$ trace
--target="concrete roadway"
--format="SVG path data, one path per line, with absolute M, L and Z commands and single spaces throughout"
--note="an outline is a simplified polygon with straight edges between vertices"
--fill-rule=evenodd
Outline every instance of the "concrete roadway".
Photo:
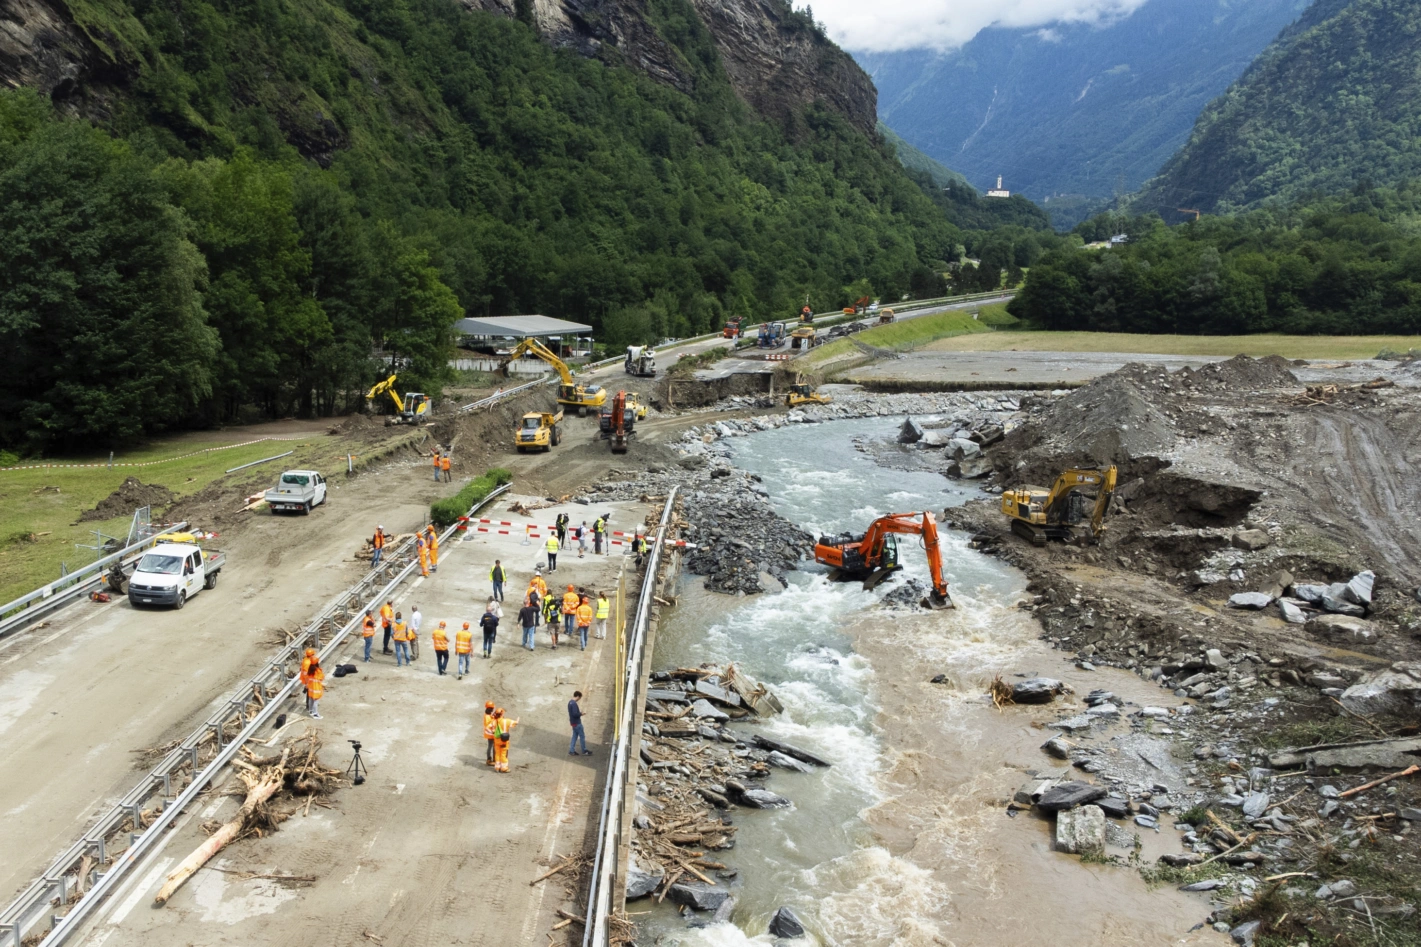
M 370 778 L 362 787 L 344 786 L 323 806 L 297 812 L 274 833 L 233 844 L 161 908 L 149 907 L 167 872 L 206 837 L 200 822 L 229 818 L 241 800 L 222 796 L 190 815 L 105 907 L 80 943 L 98 947 L 182 947 L 189 944 L 315 944 L 400 946 L 543 944 L 558 907 L 573 908 L 562 876 L 529 886 L 559 856 L 579 850 L 595 827 L 611 732 L 612 639 L 592 640 L 586 653 L 565 638 L 556 652 L 540 627 L 534 652 L 522 650 L 515 613 L 543 541 L 524 546 L 520 536 L 479 535 L 443 548 L 439 572 L 408 585 L 395 605 L 407 614 L 419 603 L 424 619 L 419 661 L 398 670 L 376 640 L 374 663 L 361 663 L 358 643 L 347 647 L 337 663 L 356 662 L 359 675 L 328 681 L 319 721 L 306 718 L 293 698 L 283 739 L 313 729 L 323 735 L 325 763 L 344 769 L 352 755 L 346 739 L 360 739 Z M 479 618 L 489 593 L 488 570 L 497 556 L 512 573 L 493 659 L 482 659 L 477 626 L 470 677 L 460 679 L 437 676 L 428 631 L 442 618 L 452 626 Z M 564 551 L 550 587 L 561 592 L 568 581 L 587 588 L 614 590 L 625 561 L 621 546 L 613 554 L 579 560 L 574 550 Z M 489 698 L 521 721 L 513 734 L 508 775 L 486 766 L 481 712 Z M 647 512 L 641 504 L 605 504 L 592 508 L 572 504 L 537 512 L 549 522 L 564 508 L 576 518 L 612 510 L 614 529 L 628 529 Z M 592 757 L 569 756 L 566 702 L 578 688 L 586 695 L 582 703 Z M 295 887 L 252 875 L 313 875 L 314 882 Z

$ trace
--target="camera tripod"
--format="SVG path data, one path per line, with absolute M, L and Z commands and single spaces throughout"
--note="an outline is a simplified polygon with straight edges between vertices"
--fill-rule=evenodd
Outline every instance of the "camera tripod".
M 354 750 L 354 756 L 345 773 L 352 778 L 353 785 L 359 786 L 365 782 L 368 768 L 363 762 L 361 755 L 361 742 L 349 740 Z

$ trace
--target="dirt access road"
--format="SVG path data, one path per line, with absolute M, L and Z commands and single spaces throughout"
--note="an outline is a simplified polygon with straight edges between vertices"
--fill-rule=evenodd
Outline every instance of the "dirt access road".
M 183 825 L 137 871 L 80 943 L 110 947 L 142 945 L 322 943 L 346 947 L 376 943 L 389 947 L 459 944 L 491 947 L 542 942 L 560 907 L 577 909 L 564 892 L 565 876 L 529 886 L 557 856 L 582 850 L 588 831 L 594 831 L 610 732 L 612 640 L 592 640 L 586 653 L 564 638 L 556 652 L 541 628 L 533 652 L 522 649 L 514 605 L 541 555 L 518 536 L 478 534 L 467 543 L 449 543 L 437 573 L 408 585 L 394 604 L 407 615 L 417 603 L 425 618 L 418 661 L 401 669 L 375 643 L 375 661 L 365 665 L 355 643 L 334 663 L 355 662 L 360 674 L 329 682 L 318 721 L 297 712 L 297 700 L 281 740 L 315 728 L 324 737 L 326 765 L 344 767 L 351 754 L 346 739 L 358 739 L 371 776 L 362 787 L 346 785 L 325 805 L 298 812 L 273 834 L 236 843 L 196 876 L 161 910 L 147 907 L 170 866 L 207 838 L 199 823 L 229 818 L 241 801 L 220 795 Z M 489 593 L 488 567 L 497 556 L 510 570 L 505 616 L 491 660 L 474 654 L 469 677 L 437 676 L 428 631 L 436 622 L 476 620 Z M 580 559 L 568 548 L 552 576 L 551 588 L 615 589 L 626 559 L 620 554 Z M 486 766 L 482 721 L 484 700 L 493 700 L 520 721 L 513 734 L 508 775 Z M 568 756 L 567 700 L 582 690 L 591 756 Z M 614 523 L 629 525 L 646 514 L 641 504 L 604 504 Z M 299 889 L 262 877 L 275 874 L 308 876 Z M 550 518 L 573 508 L 555 506 L 537 512 Z

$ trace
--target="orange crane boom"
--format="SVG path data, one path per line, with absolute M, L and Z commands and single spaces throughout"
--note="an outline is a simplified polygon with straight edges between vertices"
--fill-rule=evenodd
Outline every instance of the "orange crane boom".
M 927 604 L 936 608 L 952 607 L 942 567 L 941 551 L 935 515 L 928 511 L 885 515 L 874 521 L 862 536 L 846 535 L 821 537 L 815 548 L 815 561 L 835 569 L 839 578 L 862 578 L 866 589 L 871 589 L 890 573 L 900 567 L 894 535 L 911 534 L 921 536 L 927 557 L 933 588 Z

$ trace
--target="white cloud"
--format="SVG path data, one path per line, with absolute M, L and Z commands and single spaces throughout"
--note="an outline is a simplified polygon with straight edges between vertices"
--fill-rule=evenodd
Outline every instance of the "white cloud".
M 826 25 L 831 38 L 844 47 L 855 51 L 883 52 L 923 48 L 947 50 L 964 44 L 986 27 L 1029 28 L 1071 23 L 1101 24 L 1130 15 L 1148 0 L 999 0 L 991 4 L 968 0 L 889 0 L 875 3 L 862 0 L 811 0 L 815 18 Z

